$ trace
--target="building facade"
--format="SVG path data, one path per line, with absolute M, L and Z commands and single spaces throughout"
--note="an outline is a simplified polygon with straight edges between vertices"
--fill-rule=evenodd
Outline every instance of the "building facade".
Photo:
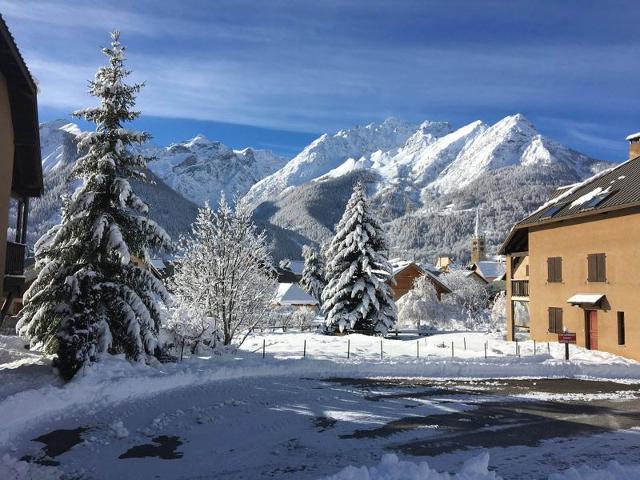
M 14 298 L 22 293 L 24 286 L 24 266 L 26 251 L 26 239 L 29 204 L 29 198 L 41 195 L 43 188 L 37 109 L 37 88 L 3 19 L 0 16 L 0 273 L 2 277 L 0 284 L 0 328 Z M 15 224 L 9 225 L 10 209 L 13 205 L 16 216 Z M 13 227 L 14 234 L 8 239 L 8 227 Z
M 513 227 L 500 252 L 507 256 L 506 269 L 508 306 L 507 325 L 509 339 L 528 337 L 538 341 L 557 341 L 557 334 L 564 331 L 576 333 L 577 344 L 586 348 L 601 350 L 640 360 L 640 224 L 640 154 L 631 141 L 630 160 L 569 188 L 559 189 L 549 202 Z

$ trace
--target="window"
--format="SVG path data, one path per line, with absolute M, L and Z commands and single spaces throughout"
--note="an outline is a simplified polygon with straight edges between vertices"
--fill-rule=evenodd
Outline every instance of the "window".
M 546 209 L 540 218 L 543 219 L 551 218 L 555 215 L 566 206 L 567 203 L 560 203 L 552 206 Z
M 548 328 L 549 333 L 562 333 L 563 329 L 563 312 L 562 308 L 554 307 L 549 307 L 548 311 L 549 319 L 549 330 Z
M 588 282 L 606 282 L 606 255 L 603 253 L 599 253 L 597 254 L 592 254 L 588 255 Z
M 624 345 L 625 343 L 625 323 L 624 312 L 617 312 L 617 316 L 618 338 L 618 345 Z
M 547 259 L 548 269 L 548 277 L 547 281 L 550 283 L 557 283 L 562 282 L 562 257 L 551 257 Z
M 594 208 L 604 201 L 606 199 L 616 192 L 604 191 L 594 196 L 590 199 L 583 203 L 580 210 L 586 210 Z

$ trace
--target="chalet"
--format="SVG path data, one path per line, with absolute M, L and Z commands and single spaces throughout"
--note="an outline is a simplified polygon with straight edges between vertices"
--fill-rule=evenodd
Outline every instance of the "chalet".
M 315 310 L 318 308 L 319 304 L 318 300 L 306 292 L 296 283 L 279 283 L 274 302 L 276 306 L 300 308 L 305 308 L 311 310 Z
M 0 284 L 0 327 L 15 297 L 21 295 L 24 288 L 25 278 L 24 274 L 25 264 L 29 199 L 40 196 L 43 191 L 43 179 L 41 163 L 37 102 L 37 87 L 4 21 L 0 16 L 0 270 L 2 277 Z M 16 220 L 14 225 L 9 225 L 9 215 L 10 205 L 15 206 Z M 15 234 L 8 238 L 8 227 L 15 228 Z
M 501 253 L 506 255 L 507 307 L 507 337 L 528 336 L 537 341 L 555 341 L 559 332 L 576 332 L 578 345 L 591 349 L 602 350 L 640 360 L 640 295 L 640 247 L 640 133 L 626 137 L 630 143 L 629 160 L 579 183 L 559 190 L 539 209 L 515 225 L 501 247 Z
M 434 272 L 427 269 L 414 262 L 408 261 L 396 260 L 390 260 L 393 271 L 392 278 L 388 281 L 391 287 L 396 301 L 412 289 L 416 279 L 422 276 L 426 276 L 436 291 L 438 300 L 441 300 L 442 294 L 452 293 L 451 291 L 438 277 L 439 272 Z

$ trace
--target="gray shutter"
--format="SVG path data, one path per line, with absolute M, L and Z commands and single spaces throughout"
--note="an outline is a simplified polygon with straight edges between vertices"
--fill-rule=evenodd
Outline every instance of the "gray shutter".
M 596 256 L 592 254 L 590 254 L 587 259 L 588 261 L 588 281 L 591 282 L 595 282 L 597 278 L 597 263 Z

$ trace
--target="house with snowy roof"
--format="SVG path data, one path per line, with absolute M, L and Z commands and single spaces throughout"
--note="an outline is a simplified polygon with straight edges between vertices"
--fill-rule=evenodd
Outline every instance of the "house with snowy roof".
M 279 283 L 274 302 L 275 306 L 284 307 L 304 308 L 314 310 L 318 308 L 319 304 L 318 300 L 305 291 L 296 283 Z
M 427 268 L 413 261 L 406 261 L 398 259 L 394 259 L 389 261 L 392 267 L 392 278 L 388 281 L 393 293 L 396 301 L 412 289 L 416 279 L 422 276 L 426 276 L 436 292 L 439 301 L 443 294 L 451 293 L 451 291 L 438 277 L 438 273 Z
M 627 137 L 629 144 L 629 160 L 602 171 L 582 182 L 560 189 L 540 208 L 513 226 L 500 249 L 501 254 L 506 255 L 507 323 L 508 338 L 528 336 L 537 341 L 557 341 L 559 333 L 565 331 L 576 333 L 578 345 L 591 349 L 602 350 L 640 360 L 640 323 L 636 317 L 640 311 L 640 236 L 640 133 Z
M 470 266 L 470 270 L 475 272 L 482 277 L 489 283 L 501 279 L 505 272 L 505 265 L 503 261 L 497 260 L 481 260 L 474 263 Z

